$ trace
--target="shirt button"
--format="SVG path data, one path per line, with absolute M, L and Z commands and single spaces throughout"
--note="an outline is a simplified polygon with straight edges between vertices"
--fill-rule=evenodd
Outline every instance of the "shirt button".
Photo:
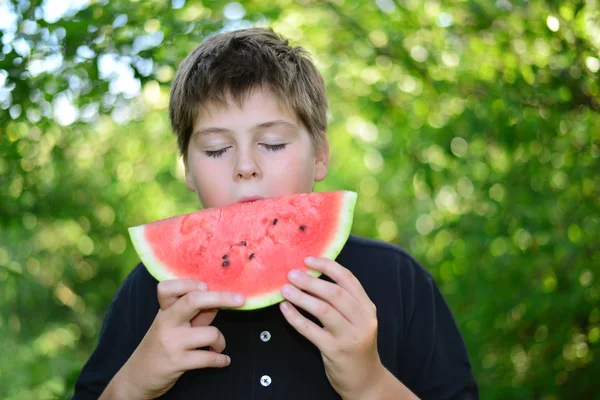
M 263 375 L 260 379 L 260 382 L 262 386 L 267 387 L 272 383 L 272 381 L 271 377 L 267 375 Z
M 271 336 L 270 332 L 268 331 L 264 331 L 260 333 L 260 339 L 264 342 L 268 342 L 270 340 Z

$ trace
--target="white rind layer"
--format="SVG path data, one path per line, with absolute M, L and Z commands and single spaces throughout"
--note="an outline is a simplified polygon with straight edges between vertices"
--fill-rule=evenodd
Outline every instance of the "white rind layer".
M 177 279 L 177 277 L 170 273 L 166 265 L 159 260 L 154 254 L 145 237 L 144 231 L 146 226 L 142 225 L 140 226 L 132 227 L 128 229 L 132 242 L 141 260 L 150 273 L 159 281 L 171 279 Z
M 339 217 L 340 225 L 331 243 L 322 256 L 323 257 L 331 259 L 335 259 L 343 248 L 350 234 L 353 222 L 353 216 L 357 198 L 357 193 L 350 191 L 343 191 L 343 197 L 342 204 L 339 211 Z
M 343 248 L 350 234 L 353 222 L 354 211 L 357 199 L 357 193 L 352 191 L 343 191 L 341 203 L 338 216 L 339 226 L 334 237 L 329 245 L 322 254 L 318 256 L 334 260 Z M 144 235 L 144 225 L 128 228 L 132 242 L 140 258 L 150 273 L 159 281 L 171 279 L 177 279 L 177 277 L 169 273 L 166 265 L 156 258 Z M 233 309 L 238 310 L 252 310 L 269 306 L 283 301 L 284 299 L 280 291 L 275 291 L 258 296 L 248 297 L 244 305 Z M 306 270 L 308 274 L 316 278 L 320 276 L 321 272 L 310 270 Z

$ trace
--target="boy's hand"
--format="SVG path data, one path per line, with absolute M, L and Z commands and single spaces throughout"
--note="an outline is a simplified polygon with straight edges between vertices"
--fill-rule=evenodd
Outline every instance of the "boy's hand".
M 230 362 L 229 357 L 221 353 L 225 348 L 226 342 L 221 332 L 216 327 L 208 326 L 214 318 L 218 307 L 237 307 L 243 305 L 244 299 L 231 293 L 217 292 L 206 292 L 206 284 L 189 280 L 170 280 L 159 283 L 157 290 L 160 308 L 152 325 L 138 347 L 127 362 L 111 382 L 103 397 L 109 398 L 148 399 L 158 397 L 167 392 L 185 371 L 202 368 L 220 368 L 228 366 Z M 202 347 L 209 347 L 210 350 L 195 350 Z
M 177 301 L 181 297 L 187 293 L 195 290 L 206 291 L 207 285 L 203 282 L 191 280 L 168 280 L 159 283 L 157 287 L 157 295 L 159 304 L 161 310 L 165 310 Z M 190 321 L 191 327 L 202 326 L 208 326 L 215 319 L 218 309 L 214 308 L 212 309 L 200 310 L 198 314 Z
M 304 272 L 290 271 L 289 278 L 293 285 L 285 285 L 281 292 L 289 302 L 282 302 L 280 307 L 287 321 L 301 334 L 318 347 L 322 355 L 327 376 L 334 389 L 344 398 L 368 398 L 367 393 L 371 392 L 386 375 L 386 371 L 380 360 L 377 348 L 377 323 L 376 308 L 357 279 L 351 272 L 334 261 L 323 258 L 307 258 L 306 265 L 311 269 L 322 272 L 338 284 L 312 277 Z M 300 307 L 316 317 L 322 322 L 323 328 L 306 318 L 290 303 Z

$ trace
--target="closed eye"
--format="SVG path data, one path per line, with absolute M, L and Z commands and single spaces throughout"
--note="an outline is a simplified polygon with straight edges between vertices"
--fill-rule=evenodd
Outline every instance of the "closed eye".
M 205 151 L 206 156 L 210 157 L 217 158 L 224 154 L 228 149 L 229 147 L 214 151 Z
M 283 144 L 272 145 L 268 144 L 263 144 L 263 146 L 267 149 L 271 151 L 279 151 L 285 149 L 285 148 L 287 145 L 287 143 L 283 143 Z
M 213 151 L 205 151 L 206 156 L 214 158 L 217 158 L 223 155 L 229 148 L 230 147 L 227 147 L 222 149 Z M 268 144 L 262 144 L 267 150 L 274 151 L 279 151 L 285 149 L 288 144 L 287 143 L 283 143 L 283 144 L 272 145 Z

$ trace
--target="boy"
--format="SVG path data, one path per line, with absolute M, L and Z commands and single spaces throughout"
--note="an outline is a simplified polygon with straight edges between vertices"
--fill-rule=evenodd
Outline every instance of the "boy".
M 319 280 L 302 273 L 290 273 L 290 284 L 281 288 L 286 302 L 257 311 L 216 310 L 241 305 L 245 301 L 238 294 L 209 292 L 201 281 L 175 280 L 158 283 L 141 264 L 130 274 L 117 293 L 106 316 L 97 347 L 77 381 L 74 399 L 146 399 L 159 397 L 167 399 L 415 399 L 473 399 L 479 397 L 467 353 L 453 317 L 431 277 L 413 258 L 395 246 L 351 236 L 337 260 L 306 259 L 307 266 L 325 273 Z M 287 42 L 269 29 L 252 28 L 215 35 L 196 48 L 180 65 L 171 90 L 170 119 L 185 165 L 187 187 L 196 193 L 204 207 L 217 207 L 236 202 L 312 191 L 314 182 L 326 178 L 330 150 L 325 136 L 327 100 L 323 79 L 302 48 L 289 46 Z

